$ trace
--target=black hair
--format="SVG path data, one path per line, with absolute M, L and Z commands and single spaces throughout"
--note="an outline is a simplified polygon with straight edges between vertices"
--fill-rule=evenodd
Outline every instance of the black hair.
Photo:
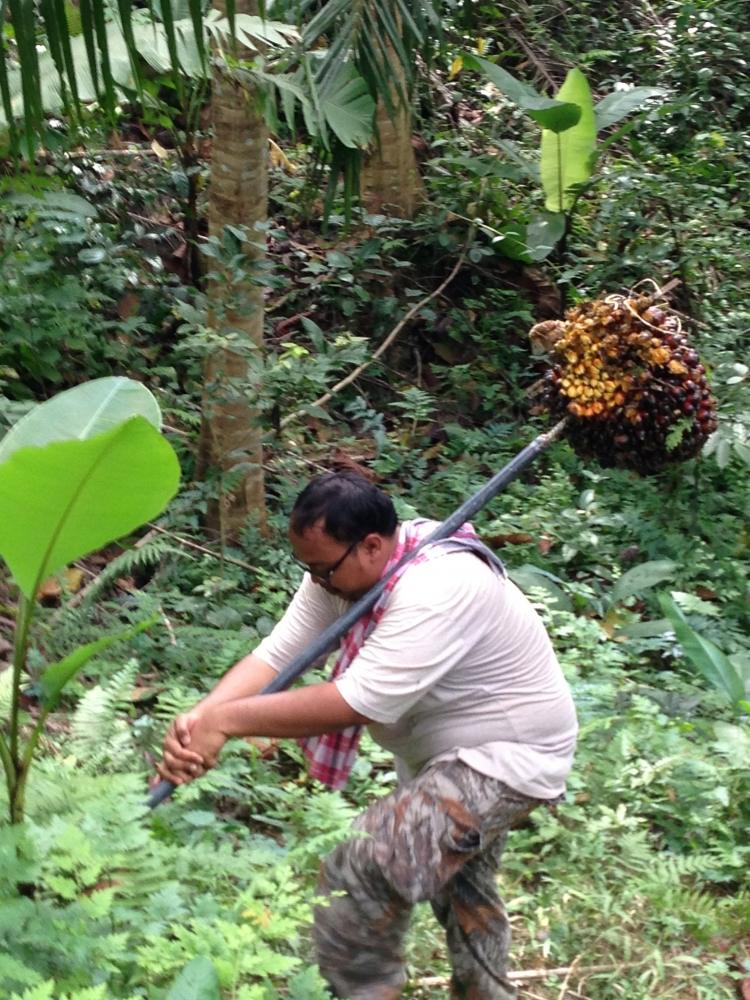
M 397 528 L 398 520 L 392 500 L 381 490 L 359 474 L 351 472 L 335 472 L 322 475 L 312 480 L 296 499 L 291 515 L 290 522 L 293 531 L 300 535 L 321 520 L 325 532 L 341 543 L 351 543 L 362 539 L 371 532 L 391 537 Z

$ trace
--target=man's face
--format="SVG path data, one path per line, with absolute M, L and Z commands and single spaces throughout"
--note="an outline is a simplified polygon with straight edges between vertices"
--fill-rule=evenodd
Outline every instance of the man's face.
M 372 533 L 353 543 L 340 542 L 326 533 L 320 521 L 300 534 L 290 529 L 289 536 L 295 558 L 310 572 L 313 582 L 322 587 L 329 593 L 353 602 L 359 599 L 378 581 L 396 540 Z

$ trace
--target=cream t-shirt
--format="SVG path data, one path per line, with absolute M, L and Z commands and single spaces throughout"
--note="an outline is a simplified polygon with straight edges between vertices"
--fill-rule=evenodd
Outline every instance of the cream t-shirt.
M 511 581 L 494 573 L 482 559 L 467 551 L 446 551 L 444 555 L 410 566 L 392 590 L 382 618 L 344 674 L 334 682 L 345 701 L 374 722 L 368 727 L 375 741 L 395 754 L 399 777 L 405 779 L 418 773 L 428 762 L 458 758 L 477 771 L 499 779 L 523 794 L 542 799 L 559 797 L 572 764 L 577 727 L 573 701 L 542 622 L 526 598 Z M 307 574 L 280 622 L 254 652 L 279 671 L 350 607 L 344 599 L 330 595 Z

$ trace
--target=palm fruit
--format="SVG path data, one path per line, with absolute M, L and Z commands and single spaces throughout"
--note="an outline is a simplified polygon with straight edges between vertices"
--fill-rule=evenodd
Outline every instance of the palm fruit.
M 556 331 L 550 349 L 554 364 L 543 380 L 541 391 L 542 402 L 556 420 L 568 416 L 566 436 L 580 456 L 595 459 L 605 467 L 619 466 L 646 474 L 696 455 L 709 435 L 717 428 L 716 403 L 706 382 L 704 366 L 682 332 L 679 318 L 653 296 L 619 295 L 583 302 L 570 310 Z

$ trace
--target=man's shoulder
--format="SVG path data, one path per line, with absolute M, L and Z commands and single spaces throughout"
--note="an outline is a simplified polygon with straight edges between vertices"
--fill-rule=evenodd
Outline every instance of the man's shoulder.
M 483 560 L 470 551 L 454 551 L 438 554 L 422 560 L 417 559 L 403 574 L 394 588 L 394 597 L 399 603 L 411 600 L 420 604 L 436 600 L 444 601 L 452 596 L 458 599 L 466 596 L 484 592 L 495 577 L 493 572 Z

